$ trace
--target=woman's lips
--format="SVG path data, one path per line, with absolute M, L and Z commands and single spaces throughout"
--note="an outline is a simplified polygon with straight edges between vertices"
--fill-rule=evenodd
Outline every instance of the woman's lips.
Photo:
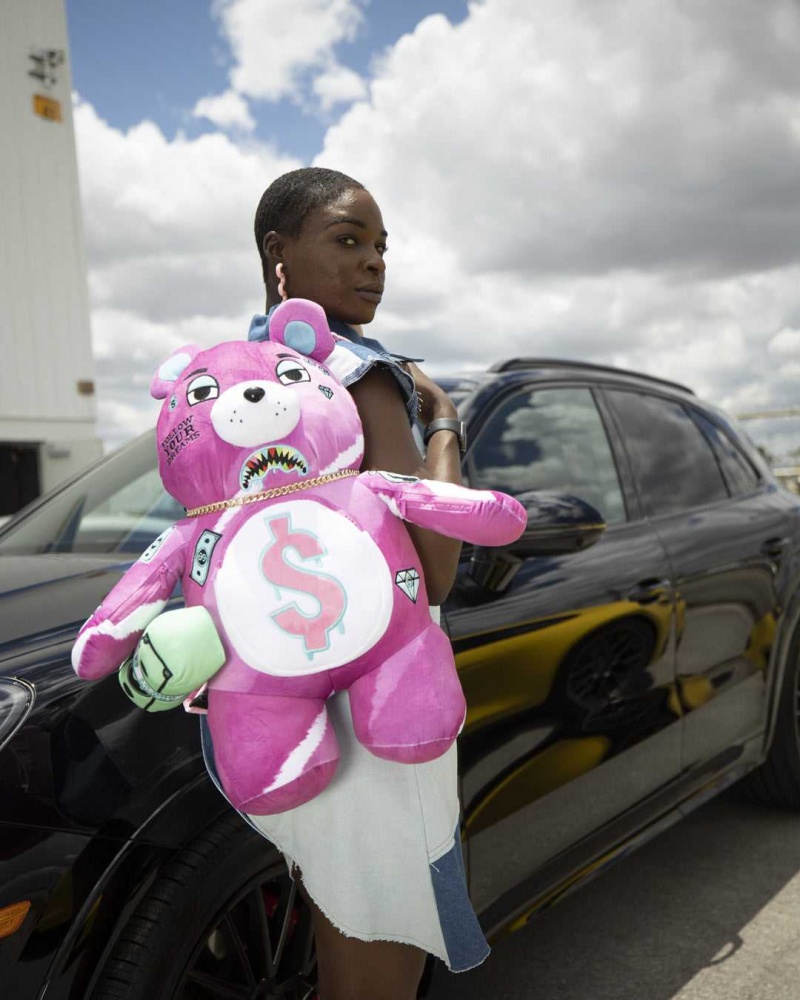
M 382 298 L 382 290 L 367 288 L 363 288 L 361 289 L 356 289 L 356 293 L 367 301 L 374 303 L 380 303 Z

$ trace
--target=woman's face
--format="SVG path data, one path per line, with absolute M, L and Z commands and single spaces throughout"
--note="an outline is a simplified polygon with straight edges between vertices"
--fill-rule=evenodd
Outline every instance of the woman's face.
M 330 204 L 312 211 L 306 216 L 298 237 L 283 237 L 286 287 L 290 296 L 310 299 L 321 305 L 330 316 L 351 324 L 364 324 L 372 320 L 382 297 L 385 269 L 384 257 L 387 235 L 378 206 L 368 192 L 362 189 L 350 189 Z

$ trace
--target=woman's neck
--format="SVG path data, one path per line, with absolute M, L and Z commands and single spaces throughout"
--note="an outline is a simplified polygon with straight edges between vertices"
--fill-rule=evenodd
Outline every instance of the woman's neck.
M 333 317 L 328 317 L 329 324 L 332 332 L 339 334 L 353 340 L 359 340 L 363 338 L 362 326 L 351 324 Z

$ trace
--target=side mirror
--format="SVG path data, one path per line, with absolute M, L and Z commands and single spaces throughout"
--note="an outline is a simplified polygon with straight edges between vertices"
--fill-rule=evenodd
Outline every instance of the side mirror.
M 511 553 L 522 558 L 537 556 L 566 555 L 586 549 L 598 541 L 606 529 L 606 524 L 601 514 L 587 502 L 573 495 L 542 491 L 533 491 L 517 495 L 517 499 L 525 507 L 528 517 L 526 529 L 520 539 L 508 548 Z
M 498 548 L 476 547 L 473 554 L 469 575 L 482 589 L 500 594 L 507 588 L 526 558 L 566 555 L 581 551 L 596 543 L 606 529 L 605 521 L 598 511 L 586 501 L 571 495 L 545 491 L 534 491 L 520 494 L 516 497 L 526 509 L 528 516 L 527 526 L 521 537 L 511 545 Z

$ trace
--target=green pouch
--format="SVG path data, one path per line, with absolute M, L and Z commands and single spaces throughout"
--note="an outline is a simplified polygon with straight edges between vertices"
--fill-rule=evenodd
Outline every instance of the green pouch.
M 187 695 L 201 687 L 225 664 L 225 653 L 211 616 L 205 608 L 198 606 L 164 613 L 148 625 L 132 657 L 123 663 L 118 674 L 120 683 L 127 697 L 139 707 L 151 712 L 163 711 L 180 706 Z

